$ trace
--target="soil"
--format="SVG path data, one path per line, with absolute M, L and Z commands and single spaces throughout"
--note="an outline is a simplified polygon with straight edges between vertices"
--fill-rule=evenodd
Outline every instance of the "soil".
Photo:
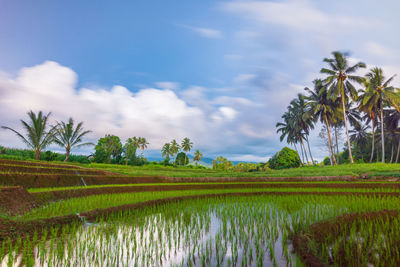
M 37 201 L 36 203 L 36 198 L 32 195 L 25 189 L 21 187 L 0 187 L 0 210 L 4 213 L 12 216 L 26 212 L 33 208 L 38 206 Z

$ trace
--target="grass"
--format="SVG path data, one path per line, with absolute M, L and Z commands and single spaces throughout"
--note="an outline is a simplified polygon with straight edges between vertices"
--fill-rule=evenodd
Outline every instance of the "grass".
M 125 193 L 113 194 L 95 195 L 84 197 L 74 198 L 62 201 L 51 203 L 32 210 L 22 216 L 16 217 L 19 219 L 26 220 L 30 220 L 43 218 L 47 218 L 85 212 L 97 209 L 104 209 L 123 205 L 143 202 L 151 200 L 160 199 L 171 197 L 190 196 L 210 194 L 239 193 L 273 192 L 295 192 L 299 193 L 304 192 L 374 192 L 400 192 L 400 190 L 396 188 L 320 188 L 316 187 L 308 188 L 303 188 L 283 187 L 281 188 L 253 188 L 231 189 L 208 189 L 176 191 L 163 191 L 145 192 Z
M 208 169 L 193 169 L 185 167 L 167 167 L 156 165 L 146 165 L 138 167 L 121 165 L 90 163 L 82 166 L 120 173 L 130 176 L 156 176 L 179 177 L 256 177 L 274 177 L 278 178 L 287 177 L 295 177 L 342 176 L 351 176 L 358 177 L 362 174 L 369 174 L 369 176 L 394 176 L 396 177 L 400 175 L 400 164 L 379 163 L 346 164 L 335 166 L 311 166 L 280 170 L 271 170 L 264 172 L 245 172 L 223 171 Z

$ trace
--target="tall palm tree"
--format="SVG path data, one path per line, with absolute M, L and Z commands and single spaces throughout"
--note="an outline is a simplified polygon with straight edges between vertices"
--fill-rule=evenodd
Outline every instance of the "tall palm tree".
M 357 91 L 351 83 L 350 81 L 361 83 L 363 78 L 359 76 L 353 75 L 359 68 L 364 68 L 366 67 L 365 63 L 359 62 L 354 65 L 349 66 L 348 59 L 348 55 L 340 52 L 334 51 L 336 52 L 332 52 L 333 58 L 325 58 L 324 62 L 328 63 L 330 68 L 322 68 L 320 72 L 329 75 L 324 81 L 329 88 L 329 96 L 333 99 L 340 98 L 342 106 L 343 115 L 346 132 L 348 146 L 349 150 L 349 154 L 350 162 L 354 163 L 352 155 L 351 146 L 347 121 L 346 104 L 347 100 L 349 97 L 355 101 L 357 97 Z
M 283 119 L 284 117 L 284 122 L 278 122 L 276 125 L 277 129 L 276 131 L 277 133 L 281 133 L 280 138 L 281 143 L 286 137 L 287 144 L 293 144 L 294 147 L 302 165 L 303 165 L 303 162 L 301 158 L 298 150 L 296 145 L 297 141 L 297 138 L 295 132 L 294 134 L 294 129 L 288 121 L 289 116 L 284 114 L 282 117 Z
M 180 148 L 180 147 L 176 140 L 174 139 L 173 139 L 170 144 L 171 152 L 171 156 L 174 157 L 174 155 L 178 153 Z
M 381 68 L 375 67 L 366 75 L 370 82 L 371 90 L 367 93 L 369 94 L 363 98 L 363 104 L 368 104 L 369 101 L 371 106 L 376 105 L 379 109 L 380 113 L 381 133 L 382 157 L 382 162 L 385 162 L 384 125 L 384 112 L 383 110 L 385 105 L 392 106 L 400 111 L 399 104 L 400 106 L 400 96 L 397 88 L 388 85 L 394 80 L 395 75 L 386 80 L 386 79 Z
M 62 147 L 64 147 L 66 151 L 66 156 L 64 160 L 66 162 L 68 159 L 72 148 L 78 148 L 84 146 L 95 145 L 94 143 L 88 142 L 83 143 L 82 138 L 86 135 L 92 131 L 88 130 L 84 131 L 83 126 L 83 122 L 78 123 L 75 127 L 73 118 L 69 118 L 68 122 L 57 122 L 56 129 L 54 137 L 54 142 Z
M 319 119 L 321 123 L 325 123 L 327 131 L 328 139 L 328 143 L 331 157 L 333 166 L 337 164 L 336 160 L 332 142 L 330 129 L 331 125 L 330 125 L 329 121 L 332 121 L 335 116 L 337 116 L 336 111 L 337 104 L 333 100 L 328 97 L 328 92 L 326 87 L 321 80 L 317 79 L 318 80 L 314 80 L 314 89 L 304 88 L 309 94 L 307 98 L 307 103 L 310 107 L 310 112 L 314 114 L 315 121 Z
M 166 143 L 162 148 L 161 153 L 162 151 L 162 156 L 166 158 L 164 159 L 169 162 L 171 154 L 172 154 L 171 150 L 171 146 L 170 143 Z
M 203 156 L 203 154 L 197 149 L 194 154 L 193 161 L 194 161 L 198 162 L 202 160 Z
M 367 123 L 370 121 L 371 123 L 372 138 L 371 149 L 371 153 L 369 162 L 371 163 L 373 159 L 375 147 L 375 130 L 377 121 L 377 117 L 376 115 L 378 112 L 378 104 L 376 100 L 373 96 L 374 94 L 374 90 L 369 79 L 367 77 L 363 82 L 364 88 L 359 96 L 358 100 L 359 104 L 358 107 L 360 111 L 364 112 Z
M 142 153 L 141 153 L 143 157 L 144 150 L 147 148 L 148 143 L 149 144 L 146 139 L 147 138 L 141 137 L 139 137 L 137 141 L 138 145 L 138 146 L 142 151 Z
M 185 163 L 187 158 L 187 153 L 192 149 L 193 145 L 193 144 L 190 140 L 189 138 L 185 137 L 182 142 L 181 145 L 183 151 L 185 151 Z
M 20 120 L 26 133 L 26 136 L 11 128 L 6 126 L 2 126 L 3 129 L 11 130 L 13 132 L 27 145 L 34 150 L 35 154 L 35 159 L 39 161 L 41 151 L 53 142 L 56 128 L 55 126 L 51 127 L 48 131 L 49 126 L 48 123 L 48 119 L 51 114 L 51 112 L 44 116 L 41 110 L 37 115 L 32 111 L 28 111 L 29 121 L 27 122 L 23 120 Z
M 358 123 L 354 125 L 353 129 L 349 130 L 351 143 L 352 142 L 358 145 L 358 147 L 362 149 L 364 147 L 365 147 L 369 138 L 369 136 L 368 132 L 369 126 L 367 125 L 363 125 L 362 123 Z M 362 153 L 361 153 L 362 155 L 364 154 Z

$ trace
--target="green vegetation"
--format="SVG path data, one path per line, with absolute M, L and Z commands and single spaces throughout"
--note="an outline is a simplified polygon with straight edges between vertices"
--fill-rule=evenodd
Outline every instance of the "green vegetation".
M 303 163 L 309 164 L 308 154 L 314 165 L 308 139 L 310 133 L 318 120 L 325 125 L 320 135 L 326 142 L 329 153 L 329 164 L 334 165 L 341 163 L 370 162 L 375 158 L 377 162 L 380 160 L 384 162 L 397 163 L 400 155 L 400 144 L 398 136 L 400 117 L 400 98 L 399 89 L 391 85 L 394 76 L 386 79 L 381 68 L 375 67 L 364 77 L 355 75 L 357 70 L 366 67 L 365 63 L 359 62 L 353 65 L 349 64 L 348 54 L 339 52 L 332 52 L 332 58 L 324 58 L 329 68 L 322 68 L 320 72 L 328 76 L 324 79 L 315 79 L 313 89 L 305 88 L 306 95 L 299 94 L 297 98 L 291 101 L 286 112 L 282 115 L 283 121 L 277 124 L 277 130 L 281 135 L 281 142 L 285 139 L 287 143 L 293 145 Z M 344 126 L 347 141 L 343 152 L 339 152 L 339 137 Z M 376 144 L 375 133 L 380 132 L 380 144 Z M 371 134 L 367 131 L 371 122 Z M 359 85 L 363 87 L 359 89 L 355 87 Z M 397 147 L 397 152 L 395 157 L 395 147 Z M 308 152 L 304 144 L 308 145 Z M 341 156 L 344 151 L 346 157 Z M 377 146 L 380 145 L 380 152 Z
M 287 147 L 284 147 L 284 148 L 272 157 L 268 162 L 268 164 L 269 168 L 278 170 L 281 169 L 293 168 L 300 167 L 301 163 L 300 159 L 296 151 L 293 150 Z

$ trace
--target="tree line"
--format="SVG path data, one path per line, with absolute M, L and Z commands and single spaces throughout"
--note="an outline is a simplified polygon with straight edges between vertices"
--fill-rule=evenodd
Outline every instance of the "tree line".
M 113 163 L 137 165 L 143 165 L 146 160 L 144 157 L 144 150 L 148 148 L 149 143 L 145 137 L 135 137 L 128 138 L 124 145 L 118 136 L 108 134 L 98 140 L 97 144 L 82 141 L 84 137 L 92 131 L 83 129 L 83 121 L 76 124 L 72 118 L 65 122 L 61 121 L 54 124 L 56 125 L 50 125 L 49 120 L 51 113 L 45 114 L 41 111 L 37 113 L 30 111 L 27 113 L 29 120 L 21 120 L 24 132 L 20 132 L 8 126 L 2 126 L 2 128 L 14 132 L 28 147 L 34 151 L 35 159 L 39 161 L 42 150 L 54 143 L 65 149 L 65 157 L 64 161 L 68 161 L 72 149 L 90 145 L 95 146 L 95 152 L 92 160 L 101 163 Z M 175 140 L 164 145 L 161 152 L 166 161 L 165 163 L 169 164 L 170 158 L 177 154 L 174 165 L 187 165 L 189 160 L 187 154 L 193 148 L 193 143 L 186 136 L 180 146 Z M 197 149 L 194 154 L 193 161 L 198 162 L 203 158 L 203 154 Z M 183 150 L 182 154 L 178 153 L 181 149 Z M 139 150 L 141 155 L 136 155 Z
M 399 124 L 400 118 L 400 94 L 398 89 L 391 84 L 395 76 L 385 77 L 382 68 L 374 67 L 364 76 L 356 75 L 359 69 L 366 68 L 366 64 L 362 62 L 350 64 L 349 59 L 349 54 L 335 51 L 331 57 L 323 60 L 328 66 L 319 70 L 325 77 L 313 80 L 313 88 L 304 88 L 306 94 L 300 94 L 290 102 L 286 112 L 282 116 L 283 122 L 276 123 L 277 131 L 280 135 L 280 140 L 293 145 L 297 153 L 302 160 L 302 164 L 310 162 L 314 163 L 309 141 L 310 132 L 314 129 L 318 121 L 325 126 L 328 144 L 330 165 L 337 165 L 340 157 L 338 141 L 338 133 L 344 128 L 346 135 L 345 151 L 349 162 L 354 163 L 353 151 L 356 151 L 358 161 L 367 161 L 372 162 L 374 158 L 383 162 L 390 155 L 390 162 L 397 162 L 400 151 Z M 394 159 L 394 149 L 397 144 L 397 151 L 396 159 Z

